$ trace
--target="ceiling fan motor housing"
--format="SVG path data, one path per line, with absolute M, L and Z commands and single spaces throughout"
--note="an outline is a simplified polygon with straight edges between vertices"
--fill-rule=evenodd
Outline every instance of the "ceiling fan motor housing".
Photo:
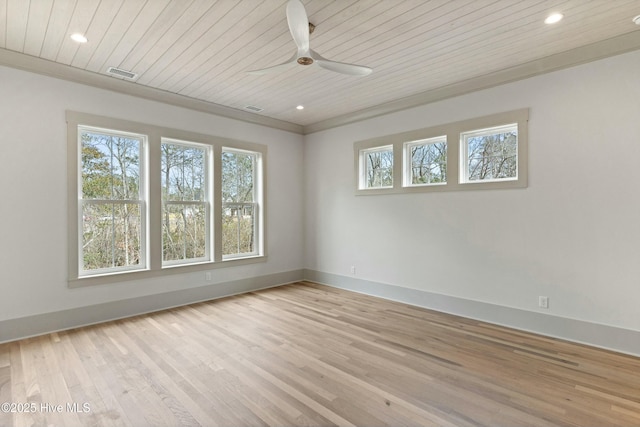
M 314 32 L 315 26 L 309 20 L 304 5 L 301 0 L 289 0 L 286 7 L 286 13 L 287 21 L 291 35 L 297 47 L 297 51 L 288 61 L 264 69 L 249 71 L 252 74 L 263 74 L 275 71 L 286 69 L 291 65 L 297 64 L 306 66 L 315 64 L 322 68 L 339 73 L 358 76 L 365 76 L 369 74 L 373 71 L 370 67 L 333 61 L 324 58 L 316 52 L 310 49 L 309 42 L 309 35 Z

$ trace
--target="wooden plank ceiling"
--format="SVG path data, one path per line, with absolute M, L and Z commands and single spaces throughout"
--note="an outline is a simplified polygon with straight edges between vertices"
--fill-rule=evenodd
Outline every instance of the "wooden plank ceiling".
M 284 16 L 287 0 L 0 0 L 0 48 L 63 64 L 93 73 L 105 74 L 108 67 L 117 67 L 138 73 L 137 84 L 244 111 L 247 105 L 262 107 L 261 115 L 304 126 L 315 124 L 422 93 L 495 73 L 558 54 L 640 30 L 631 20 L 640 13 L 640 0 L 303 0 L 310 20 L 317 27 L 311 38 L 311 47 L 328 59 L 371 66 L 375 72 L 366 78 L 342 75 L 315 67 L 298 66 L 276 74 L 248 75 L 245 71 L 285 62 L 296 51 Z M 552 27 L 542 21 L 552 11 L 561 11 L 566 18 Z M 77 31 L 86 35 L 88 43 L 79 45 L 68 37 Z M 301 112 L 295 108 L 299 103 L 306 107 Z

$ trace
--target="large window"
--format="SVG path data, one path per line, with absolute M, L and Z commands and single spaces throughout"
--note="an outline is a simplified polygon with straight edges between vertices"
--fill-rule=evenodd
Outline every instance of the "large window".
M 82 275 L 114 272 L 146 268 L 145 238 L 146 210 L 144 184 L 145 169 L 144 164 L 144 154 L 146 146 L 146 136 L 81 126 L 78 130 L 81 163 L 79 204 L 81 223 L 79 235 L 79 269 Z
M 163 261 L 165 265 L 175 265 L 187 262 L 206 261 L 210 259 L 210 247 L 211 219 L 209 202 L 210 198 L 209 190 L 210 150 L 204 145 L 164 139 L 161 145 L 162 160 L 161 171 L 163 218 L 162 222 L 163 230 Z
M 377 195 L 381 194 L 486 189 L 521 188 L 527 186 L 527 137 L 528 109 L 523 109 L 394 135 L 356 142 L 354 148 L 356 184 L 356 194 Z M 394 154 L 396 159 L 401 159 L 401 166 L 393 163 Z
M 264 145 L 232 140 L 156 126 L 67 111 L 69 183 L 69 284 L 73 287 L 152 277 L 163 274 L 208 270 L 229 265 L 264 261 L 264 182 L 266 149 Z M 202 278 L 212 277 L 208 271 Z
M 260 153 L 224 148 L 222 152 L 222 250 L 224 259 L 255 254 L 257 249 L 258 213 L 259 208 L 256 181 L 256 175 L 260 161 Z

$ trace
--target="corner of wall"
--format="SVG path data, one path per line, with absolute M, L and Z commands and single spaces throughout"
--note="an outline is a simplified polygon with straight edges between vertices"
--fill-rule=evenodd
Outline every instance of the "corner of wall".
M 439 294 L 340 275 L 305 269 L 303 275 L 305 280 L 355 292 L 400 302 L 420 307 L 525 331 L 636 356 L 640 356 L 640 331 L 631 330 L 579 320 L 545 314 Z

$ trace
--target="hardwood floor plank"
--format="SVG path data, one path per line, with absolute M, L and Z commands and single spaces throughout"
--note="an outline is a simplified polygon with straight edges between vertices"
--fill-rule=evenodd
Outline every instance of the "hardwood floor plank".
M 28 413 L 0 413 L 0 426 L 324 426 L 333 425 L 356 426 L 640 426 L 640 358 L 602 350 L 307 282 L 303 282 L 0 345 L 0 401 L 60 405 L 88 402 L 91 411 L 39 411 Z
M 13 403 L 34 403 L 38 409 L 44 401 L 40 391 L 40 382 L 46 378 L 47 368 L 40 363 L 44 356 L 43 355 L 40 342 L 49 338 L 47 336 L 40 338 L 31 338 L 20 342 L 20 351 L 21 363 L 15 366 L 19 369 L 17 376 L 21 379 L 24 386 L 24 394 L 19 396 Z M 17 411 L 14 416 L 20 420 L 15 424 L 30 425 L 46 425 L 45 420 L 45 412 L 38 410 L 32 411 L 26 412 Z
M 133 325 L 125 325 L 129 336 L 134 340 L 141 351 L 139 352 L 140 364 L 138 368 L 150 380 L 156 377 L 162 387 L 174 392 L 178 402 L 191 413 L 200 425 L 224 426 L 238 424 L 240 420 L 236 415 L 241 412 L 235 404 L 236 399 L 228 399 L 232 394 L 226 393 L 222 386 L 226 381 L 223 370 L 218 364 L 202 363 L 198 354 L 194 352 L 188 352 L 188 348 L 179 348 L 167 349 L 159 351 L 149 345 L 145 336 L 139 334 L 139 329 Z M 177 411 L 180 407 L 174 402 L 172 411 Z
M 11 362 L 11 345 L 0 346 L 0 403 L 8 402 L 12 402 Z M 11 420 L 11 412 L 3 410 L 0 413 L 0 426 L 9 425 Z

